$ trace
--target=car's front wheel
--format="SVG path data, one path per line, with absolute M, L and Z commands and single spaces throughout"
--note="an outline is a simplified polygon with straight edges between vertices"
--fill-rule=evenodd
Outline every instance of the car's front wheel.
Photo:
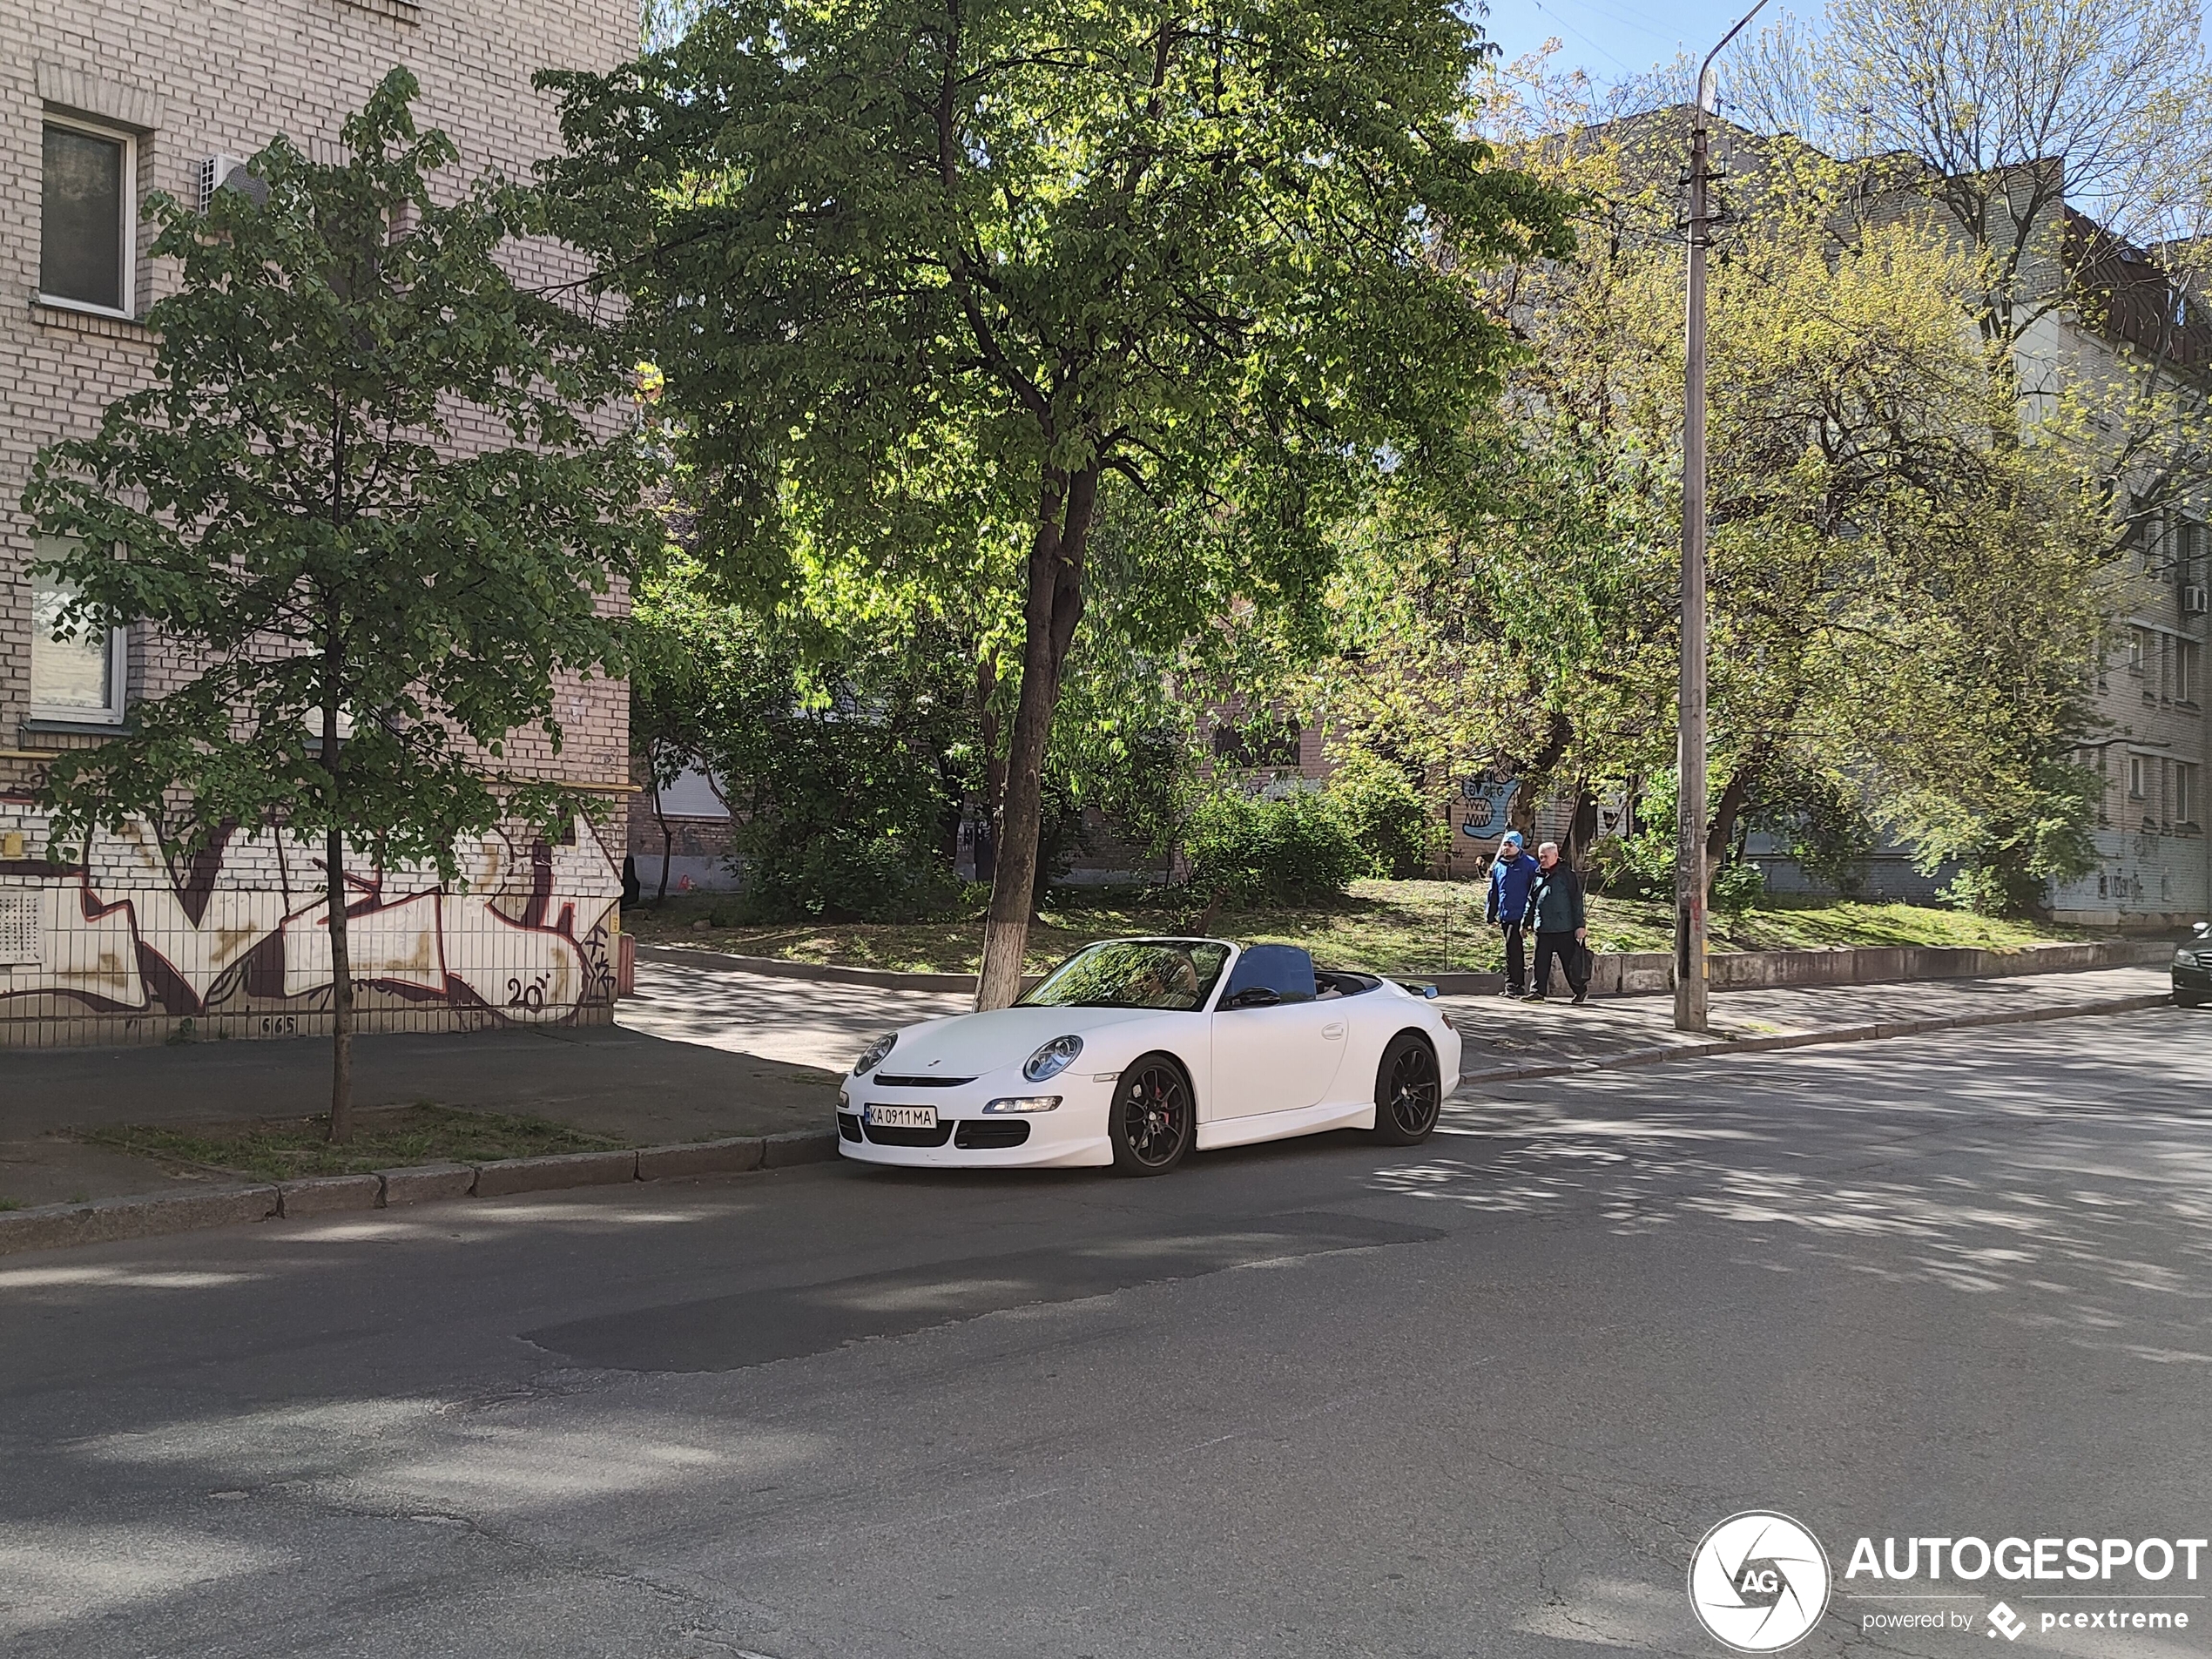
M 1189 1083 L 1180 1066 L 1170 1055 L 1156 1053 L 1141 1056 L 1121 1076 L 1115 1087 L 1109 1126 L 1116 1170 L 1141 1177 L 1163 1174 L 1175 1168 L 1189 1150 L 1195 1127 L 1194 1103 Z
M 1413 1145 L 1426 1139 L 1437 1124 L 1443 1096 L 1440 1069 L 1435 1053 L 1427 1042 L 1412 1033 L 1399 1033 L 1386 1048 L 1379 1063 L 1375 1092 L 1376 1120 L 1373 1132 L 1377 1140 L 1388 1145 Z

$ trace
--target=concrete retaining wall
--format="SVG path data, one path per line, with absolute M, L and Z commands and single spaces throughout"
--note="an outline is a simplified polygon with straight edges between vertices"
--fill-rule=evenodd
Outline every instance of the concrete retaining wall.
M 2164 962 L 2171 956 L 2172 943 L 2162 940 L 2121 940 L 2088 942 L 2043 944 L 2012 949 L 1912 947 L 1842 948 L 1798 951 L 1716 953 L 1709 960 L 1710 985 L 1715 992 L 1797 986 L 1851 985 L 2074 972 Z M 1595 956 L 1590 993 L 1602 996 L 1669 994 L 1672 988 L 1672 958 L 1669 953 L 1608 953 Z M 1453 995 L 1494 993 L 1504 985 L 1499 974 L 1451 974 L 1399 976 L 1413 982 L 1434 983 L 1441 992 Z

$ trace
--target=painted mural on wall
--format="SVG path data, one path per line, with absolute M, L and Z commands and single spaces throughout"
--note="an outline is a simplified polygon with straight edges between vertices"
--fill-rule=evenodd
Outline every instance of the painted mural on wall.
M 213 1030 L 233 1015 L 262 1020 L 239 1035 L 282 1035 L 301 1028 L 280 1016 L 317 1015 L 327 1008 L 332 971 L 320 845 L 277 832 L 234 832 L 191 857 L 165 845 L 144 822 L 96 837 L 81 864 L 48 864 L 46 816 L 27 799 L 0 796 L 0 1023 L 194 1018 Z M 449 1028 L 455 1024 L 558 1022 L 604 1013 L 613 998 L 612 933 L 621 887 L 618 870 L 596 828 L 580 817 L 557 839 L 521 828 L 496 830 L 461 846 L 462 879 L 442 887 L 433 867 L 375 865 L 349 848 L 348 944 L 365 1028 Z

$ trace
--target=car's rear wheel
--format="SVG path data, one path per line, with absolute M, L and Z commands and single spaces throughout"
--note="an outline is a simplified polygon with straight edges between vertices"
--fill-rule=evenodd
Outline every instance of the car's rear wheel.
M 1434 1051 L 1426 1041 L 1411 1033 L 1399 1033 L 1386 1048 L 1379 1063 L 1375 1092 L 1376 1120 L 1373 1132 L 1376 1139 L 1388 1145 L 1413 1145 L 1426 1139 L 1437 1124 L 1443 1096 L 1440 1069 Z
M 1109 1113 L 1109 1135 L 1116 1171 L 1142 1177 L 1163 1174 L 1173 1169 L 1188 1151 L 1195 1130 L 1194 1100 L 1181 1066 L 1167 1055 L 1156 1053 L 1141 1056 L 1118 1078 Z

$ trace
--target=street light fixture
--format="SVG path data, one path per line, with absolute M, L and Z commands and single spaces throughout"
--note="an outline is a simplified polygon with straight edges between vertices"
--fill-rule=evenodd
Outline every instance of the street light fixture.
M 1707 55 L 1700 67 L 1693 101 L 1688 237 L 1687 327 L 1678 733 L 1675 1026 L 1680 1030 L 1703 1032 L 1709 1028 L 1706 852 L 1707 821 L 1706 408 L 1706 284 L 1710 230 L 1708 117 L 1717 108 L 1717 76 L 1713 65 L 1721 51 L 1762 10 L 1768 0 L 1759 0 Z

